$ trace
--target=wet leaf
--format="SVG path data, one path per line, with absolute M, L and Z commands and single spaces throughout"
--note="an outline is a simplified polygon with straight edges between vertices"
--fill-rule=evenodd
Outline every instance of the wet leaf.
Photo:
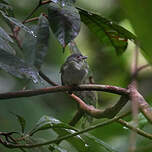
M 35 59 L 36 47 L 37 37 L 34 37 L 30 34 L 26 32 L 25 32 L 22 38 L 23 40 L 21 46 L 22 44 L 22 49 L 24 56 L 24 58 L 25 62 L 29 64 L 30 65 L 34 65 Z M 27 27 L 31 29 L 30 30 L 34 31 L 34 33 L 37 33 L 37 25 L 33 26 Z
M 128 39 L 131 40 L 136 43 L 136 37 L 130 32 L 124 28 L 113 22 L 103 17 L 93 13 L 90 13 L 84 10 L 80 9 L 79 8 L 79 12 L 81 17 L 81 21 L 85 23 L 88 27 L 97 37 L 103 44 L 105 43 L 114 47 L 118 55 L 122 54 L 126 49 L 128 44 Z
M 78 34 L 80 30 L 80 17 L 79 13 L 76 8 L 71 5 L 62 5 L 62 6 L 58 4 L 52 3 L 50 3 L 48 9 L 48 17 L 50 25 L 51 28 L 53 32 L 62 46 L 64 47 L 75 38 Z
M 7 52 L 2 50 L 1 48 L 0 50 L 0 68 L 13 75 L 19 78 L 25 78 L 25 77 L 29 79 L 32 79 L 34 83 L 38 82 L 39 80 L 39 75 L 37 71 L 34 67 L 27 65 L 24 61 L 13 55 Z
M 35 62 L 34 64 L 39 70 L 43 62 L 44 58 L 45 57 L 48 50 L 48 46 L 49 34 L 49 24 L 47 18 L 45 16 L 41 15 L 39 18 L 39 20 L 37 28 L 37 37 L 36 46 L 35 50 L 36 48 L 35 55 Z
M 43 116 L 37 123 L 33 130 L 28 134 L 32 135 L 37 132 L 43 130 L 52 129 L 60 136 L 64 136 L 70 134 L 72 134 L 76 132 L 76 129 L 65 123 L 55 118 L 47 116 Z M 78 148 L 76 149 L 82 150 L 83 148 L 83 151 L 86 147 L 85 148 L 85 143 L 83 139 L 78 135 L 79 136 L 72 137 L 69 139 L 67 139 L 68 142 L 74 146 Z
M 23 24 L 18 20 L 15 18 L 7 16 L 3 11 L 0 11 L 2 15 L 6 20 L 15 25 L 19 27 L 25 31 L 29 33 L 33 36 L 36 37 L 35 33 L 28 28 L 28 27 Z
M 53 128 L 61 128 L 68 129 L 72 129 L 72 127 L 68 125 L 67 124 L 62 122 L 55 118 L 48 116 L 44 116 L 41 118 L 40 119 L 36 124 L 36 125 L 33 130 L 29 133 L 32 135 L 37 132 L 41 130 L 45 130 Z
M 86 141 L 88 145 L 87 150 L 87 152 L 91 152 L 94 151 L 98 152 L 103 151 L 103 149 L 107 151 L 108 152 L 119 152 L 116 150 L 110 145 L 106 143 L 100 139 L 95 137 L 96 136 L 94 136 L 90 134 L 86 133 L 82 135 L 82 137 L 85 141 L 85 143 Z
M 23 134 L 25 131 L 26 122 L 24 118 L 21 116 L 12 112 L 10 113 L 13 114 L 17 119 L 21 127 L 21 130 Z
M 8 41 L 5 40 L 0 37 L 0 49 L 4 50 L 12 54 L 16 54 L 15 50 L 9 45 Z

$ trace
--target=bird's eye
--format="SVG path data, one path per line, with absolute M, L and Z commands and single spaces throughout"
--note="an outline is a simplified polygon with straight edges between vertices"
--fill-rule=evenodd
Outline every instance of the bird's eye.
M 77 56 L 77 59 L 80 59 L 80 56 Z

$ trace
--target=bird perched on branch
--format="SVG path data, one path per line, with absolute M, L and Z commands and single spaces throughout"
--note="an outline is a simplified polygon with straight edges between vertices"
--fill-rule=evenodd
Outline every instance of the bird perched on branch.
M 88 68 L 86 64 L 85 59 L 87 59 L 87 57 L 82 55 L 81 53 L 75 53 L 71 55 L 66 59 L 66 60 L 64 64 L 62 65 L 61 69 L 60 73 L 61 71 L 61 77 L 62 85 L 77 85 L 82 83 L 86 78 L 88 74 Z
M 87 61 L 86 62 L 87 57 L 82 55 L 82 54 L 79 50 L 75 44 L 72 44 L 72 50 L 74 50 L 71 55 L 67 58 L 64 64 L 62 65 L 61 70 L 61 77 L 62 85 L 76 85 L 74 86 L 81 84 L 88 84 L 90 83 L 89 78 L 90 75 L 89 72 L 90 71 L 89 68 Z M 97 95 L 95 91 L 74 91 L 73 93 L 82 99 L 85 103 L 89 105 L 94 105 L 92 106 L 96 107 L 97 97 Z M 78 113 L 75 115 L 74 120 L 69 124 L 74 125 L 77 123 L 75 120 L 79 121 L 84 114 L 86 119 L 86 120 L 90 122 L 92 121 L 92 117 L 87 115 L 78 107 Z M 76 116 L 76 120 L 75 118 Z

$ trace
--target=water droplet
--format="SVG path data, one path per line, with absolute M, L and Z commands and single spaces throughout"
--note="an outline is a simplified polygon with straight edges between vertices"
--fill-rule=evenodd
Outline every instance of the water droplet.
M 63 8 L 65 5 L 65 3 L 63 1 L 62 4 Z
M 111 21 L 108 23 L 113 24 L 113 22 Z
M 29 32 L 33 35 L 31 36 L 37 37 L 34 32 L 35 31 L 31 31 Z
M 124 126 L 123 129 L 128 130 L 128 128 Z
M 37 79 L 33 79 L 33 82 L 36 83 L 39 81 Z
M 89 15 L 92 15 L 92 13 L 88 12 Z

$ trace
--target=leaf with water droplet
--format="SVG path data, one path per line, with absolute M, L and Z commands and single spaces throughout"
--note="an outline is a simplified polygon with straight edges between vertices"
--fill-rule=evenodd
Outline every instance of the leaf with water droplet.
M 60 128 L 69 129 L 73 129 L 73 128 L 65 123 L 62 122 L 55 118 L 48 116 L 43 116 L 43 118 L 42 116 L 38 122 L 37 122 L 34 128 L 30 131 L 30 135 L 32 135 L 37 132 L 41 130 L 46 130 L 52 128 Z
M 24 57 L 24 61 L 30 65 L 34 65 L 35 59 L 35 55 L 36 49 L 35 51 L 36 46 L 37 38 L 32 36 L 32 35 L 26 32 L 22 35 L 21 34 L 22 38 L 21 36 L 22 41 L 21 46 L 22 46 L 22 50 Z M 37 25 L 33 25 L 27 28 L 30 28 L 31 31 L 34 31 L 34 33 L 37 33 Z
M 32 79 L 34 83 L 37 83 L 39 80 L 39 75 L 37 70 L 32 66 L 30 66 L 24 62 L 24 61 L 17 57 L 7 52 L 2 50 L 1 48 L 0 51 L 0 68 L 13 75 L 19 78 L 25 78 Z
M 49 34 L 49 24 L 47 18 L 45 16 L 41 15 L 39 18 L 39 20 L 37 28 L 37 39 L 35 49 L 35 60 L 34 64 L 38 70 L 39 69 L 40 69 L 41 66 L 44 60 L 44 56 L 45 57 L 48 50 L 48 46 Z
M 91 13 L 91 14 L 84 10 L 80 9 L 79 8 L 79 12 L 81 17 L 81 21 L 85 23 L 88 27 L 97 37 L 101 42 L 102 43 L 107 45 L 108 46 L 113 46 L 115 49 L 118 55 L 122 54 L 126 49 L 128 44 L 128 39 L 130 40 L 134 40 L 135 44 L 137 40 L 137 39 L 135 35 L 134 35 L 130 32 L 124 28 L 117 24 L 101 16 L 94 13 Z
M 48 49 L 49 31 L 49 25 L 48 21 L 46 17 L 42 15 L 40 15 L 38 23 L 38 25 L 36 25 L 28 27 L 32 32 L 33 30 L 35 34 L 36 32 L 37 37 L 34 37 L 27 33 L 25 33 L 25 34 L 22 39 L 23 39 L 22 44 L 22 45 L 24 56 L 25 59 L 28 64 L 33 65 L 38 69 L 40 69 L 41 66 L 44 61 L 44 59 L 47 53 Z
M 51 28 L 53 32 L 62 46 L 64 47 L 75 38 L 78 34 L 80 30 L 80 16 L 78 11 L 74 6 L 70 5 L 61 6 L 61 5 L 53 3 L 50 3 L 48 9 L 48 18 L 50 25 Z
M 84 133 L 86 134 L 81 135 L 82 137 L 85 141 L 85 143 L 86 141 L 88 145 L 87 146 L 87 152 L 93 152 L 91 151 L 99 152 L 103 151 L 103 149 L 107 151 L 108 152 L 119 152 L 110 145 L 98 138 L 97 138 L 94 136 L 88 133 Z
M 19 27 L 25 31 L 29 33 L 33 36 L 36 37 L 35 33 L 28 28 L 28 27 L 23 24 L 18 20 L 15 18 L 7 16 L 3 11 L 0 11 L 3 17 L 9 21 L 11 23 Z
M 29 134 L 32 135 L 37 132 L 43 130 L 52 129 L 60 136 L 64 136 L 66 135 L 75 133 L 77 130 L 71 126 L 55 118 L 48 116 L 44 116 L 36 123 L 35 127 L 31 130 Z M 85 144 L 86 144 L 82 138 L 80 138 L 82 137 L 78 135 L 74 137 L 72 137 L 69 139 L 66 140 L 71 143 L 73 146 L 77 147 L 78 151 L 85 150 L 86 148 Z

